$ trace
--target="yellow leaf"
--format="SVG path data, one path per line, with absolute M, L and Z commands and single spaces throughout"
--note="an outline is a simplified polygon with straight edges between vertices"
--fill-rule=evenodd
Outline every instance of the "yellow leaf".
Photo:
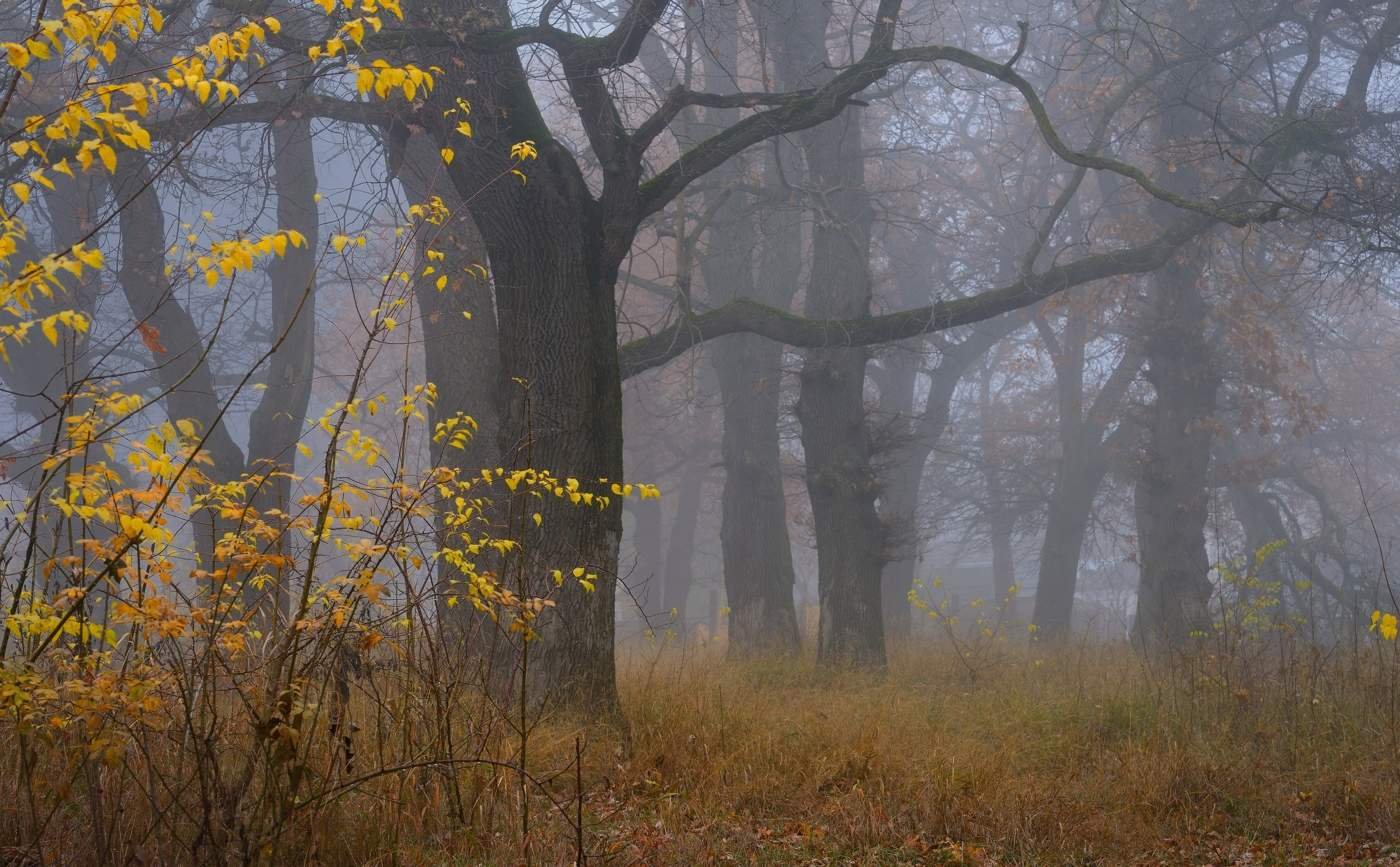
M 7 58 L 10 65 L 17 69 L 22 70 L 29 64 L 30 60 L 29 51 L 21 44 L 12 42 L 2 43 L 7 53 Z
M 51 316 L 44 318 L 41 322 L 41 331 L 51 344 L 56 346 L 58 341 L 58 336 L 55 322 L 56 317 Z
M 30 189 L 29 185 L 21 182 L 16 182 L 11 185 L 12 191 L 22 204 L 27 204 L 30 197 Z
M 455 153 L 452 148 L 442 148 L 440 152 L 443 160 L 445 164 L 450 165 L 454 159 Z

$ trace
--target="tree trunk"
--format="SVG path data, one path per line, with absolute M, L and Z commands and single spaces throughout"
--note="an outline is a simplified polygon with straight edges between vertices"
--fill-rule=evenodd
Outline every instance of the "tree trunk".
M 437 402 L 428 410 L 429 448 L 434 465 L 455 471 L 460 479 L 475 477 L 481 469 L 499 467 L 497 395 L 499 384 L 499 354 L 497 324 L 491 284 L 479 271 L 487 258 L 486 249 L 461 197 L 447 178 L 438 150 L 426 135 L 410 135 L 390 155 L 390 161 L 398 167 L 397 176 L 412 204 L 425 204 L 438 195 L 452 213 L 441 226 L 425 225 L 420 230 L 414 289 L 423 346 L 426 379 L 437 387 Z M 459 573 L 445 560 L 439 560 L 436 575 L 435 611 L 453 641 L 482 661 L 487 677 L 506 664 L 499 655 L 509 644 L 496 624 L 469 604 L 448 604 L 453 597 L 465 593 Z M 477 433 L 461 448 L 451 447 L 449 438 L 433 443 L 431 435 L 437 425 L 462 414 L 477 422 Z M 444 521 L 447 505 L 441 502 L 435 512 L 440 546 L 452 545 Z M 435 263 L 427 259 L 429 249 L 443 257 Z M 502 512 L 490 512 L 490 520 L 499 524 Z M 448 284 L 439 291 L 437 282 L 446 275 Z M 428 264 L 435 268 L 431 274 L 422 274 Z
M 1067 636 L 1072 626 L 1073 607 L 1082 552 L 1096 492 L 1103 477 L 1103 469 L 1086 466 L 1082 449 L 1070 447 L 1067 440 L 1065 446 L 1049 503 L 1044 537 L 1041 549 L 1033 620 L 1041 637 L 1047 639 Z
M 1015 521 L 1015 513 L 1009 501 L 1003 478 L 1005 460 L 993 407 L 992 394 L 993 365 L 989 364 L 984 367 L 979 393 L 979 415 L 983 473 L 987 500 L 986 517 L 992 554 L 993 604 L 1001 605 L 1009 600 L 1011 586 L 1015 583 L 1013 542 Z
M 817 660 L 824 664 L 884 665 L 885 659 L 881 588 L 884 547 L 882 526 L 874 506 L 878 492 L 865 416 L 864 389 L 867 352 L 863 347 L 809 350 L 800 375 L 801 391 L 797 405 L 817 544 L 820 611 Z M 851 108 L 841 118 L 803 137 L 810 184 L 831 191 L 815 214 L 812 269 L 806 295 L 806 315 L 817 319 L 868 315 L 870 305 L 869 244 L 873 217 L 864 183 L 860 110 Z
M 289 246 L 284 256 L 271 261 L 268 267 L 271 295 L 271 340 L 280 341 L 269 358 L 266 387 L 249 421 L 248 466 L 251 473 L 265 476 L 251 502 L 261 513 L 273 508 L 291 512 L 292 479 L 288 476 L 295 469 L 297 443 L 302 434 L 314 379 L 316 266 L 320 254 L 316 164 L 309 119 L 290 117 L 271 126 L 273 168 L 279 228 L 299 231 L 307 239 L 303 248 Z M 281 623 L 287 618 L 291 593 L 282 570 L 277 571 L 270 613 Z M 277 539 L 278 553 L 286 554 L 287 535 Z
M 796 653 L 799 641 L 793 597 L 794 573 L 788 530 L 779 434 L 782 346 L 754 335 L 736 335 L 716 345 L 711 354 L 725 412 L 720 456 L 726 472 L 722 493 L 721 544 L 728 609 L 728 652 L 737 657 L 765 653 Z M 706 196 L 706 208 L 716 207 L 700 264 L 710 300 L 718 304 L 745 296 L 783 310 L 791 304 L 801 266 L 801 228 L 790 211 L 775 208 L 759 221 L 752 216 L 752 205 L 725 191 L 723 203 Z M 704 8 L 704 66 L 707 88 L 718 93 L 733 87 L 729 80 L 738 63 L 738 4 L 713 4 Z M 712 173 L 718 189 L 741 182 L 745 166 L 737 159 Z M 770 148 L 764 166 L 765 188 L 781 189 L 778 163 Z M 728 126 L 738 118 L 737 110 L 706 110 L 705 126 Z M 758 257 L 758 278 L 755 284 L 755 253 Z
M 797 405 L 817 547 L 820 612 L 817 654 L 819 664 L 884 665 L 886 656 L 882 613 L 881 582 L 884 549 L 882 526 L 874 506 L 878 494 L 865 415 L 864 389 L 867 352 L 864 348 L 820 348 L 807 351 L 800 376 L 801 391 Z M 811 268 L 806 290 L 805 315 L 815 318 L 841 318 L 868 315 L 871 299 L 869 264 L 873 212 L 865 185 L 862 111 L 854 106 L 835 119 L 799 135 L 807 170 L 805 186 L 822 194 L 808 196 L 814 219 Z M 831 77 L 826 38 L 831 11 L 825 4 L 787 2 L 756 4 L 755 13 L 768 18 L 768 33 L 783 35 L 773 44 L 778 78 L 784 88 L 809 87 Z
M 693 566 L 697 525 L 708 468 L 702 452 L 691 456 L 682 477 L 675 500 L 676 510 L 667 542 L 666 557 L 660 591 L 661 603 L 683 638 L 687 627 L 687 602 L 690 595 L 694 577 Z
M 1220 379 L 1204 332 L 1209 311 L 1200 286 L 1204 275 L 1199 249 L 1168 264 L 1156 274 L 1155 317 L 1146 341 L 1147 378 L 1157 393 L 1148 415 L 1148 443 L 1134 492 L 1139 542 L 1140 581 L 1134 641 L 1146 649 L 1183 648 L 1193 636 L 1209 631 L 1211 620 L 1207 605 L 1212 591 L 1204 532 L 1209 509 L 1208 481 L 1213 417 Z
M 890 426 L 890 435 L 897 441 L 883 464 L 879 515 L 884 527 L 887 560 L 881 574 L 882 613 L 887 635 L 892 642 L 909 639 L 912 628 L 912 609 L 908 594 L 912 588 L 922 543 L 917 520 L 917 508 L 928 451 L 918 439 L 914 413 L 918 372 L 924 357 L 920 347 L 897 347 L 881 361 L 879 411 Z M 901 269 L 901 276 L 918 278 Z
M 1204 532 L 1209 510 L 1208 476 L 1210 467 L 1213 421 L 1220 378 L 1205 331 L 1210 313 L 1204 285 L 1208 279 L 1208 242 L 1191 243 L 1151 276 L 1154 297 L 1143 340 L 1146 376 L 1156 393 L 1147 415 L 1147 444 L 1133 495 L 1138 530 L 1140 579 L 1133 638 L 1140 647 L 1151 650 L 1184 648 L 1192 637 L 1210 630 L 1211 620 L 1207 605 L 1212 591 Z M 1167 152 L 1209 134 L 1209 120 L 1190 101 L 1203 85 L 1196 64 L 1173 70 L 1162 95 L 1159 138 Z M 1179 160 L 1165 173 L 1168 186 L 1181 193 L 1192 194 L 1202 181 L 1193 159 Z M 1157 202 L 1150 208 L 1158 225 L 1167 225 L 1175 215 L 1170 208 Z M 1187 30 L 1201 30 L 1199 18 Z M 1202 43 L 1208 42 L 1208 34 L 1199 34 Z
M 454 53 L 436 60 L 461 84 L 460 91 L 437 90 L 419 115 L 435 145 L 457 152 L 447 171 L 480 231 L 491 264 L 499 330 L 498 443 L 503 467 L 546 469 L 562 479 L 576 478 L 583 489 L 608 494 L 608 485 L 623 478 L 621 386 L 614 291 L 621 262 L 628 252 L 635 225 L 604 221 L 603 214 L 630 213 L 620 184 L 595 201 L 568 149 L 552 137 L 533 97 L 521 60 L 515 53 Z M 614 610 L 621 529 L 621 503 L 605 509 L 571 504 L 568 497 L 509 495 L 503 485 L 494 492 L 511 517 L 511 532 L 523 546 L 503 564 L 502 581 L 522 596 L 548 596 L 555 604 L 541 613 L 523 659 L 531 702 L 556 701 L 617 715 L 614 650 Z M 512 144 L 528 140 L 538 147 L 539 158 L 520 166 L 529 179 L 524 184 L 510 174 Z M 458 134 L 455 97 L 460 93 L 472 104 L 473 139 Z M 505 3 L 492 1 L 475 6 L 473 14 L 508 21 Z M 580 566 L 597 576 L 591 591 L 571 575 Z M 549 577 L 556 568 L 567 577 L 558 588 Z M 431 20 L 425 26 L 454 26 L 455 19 Z M 543 518 L 538 529 L 528 517 L 537 511 Z

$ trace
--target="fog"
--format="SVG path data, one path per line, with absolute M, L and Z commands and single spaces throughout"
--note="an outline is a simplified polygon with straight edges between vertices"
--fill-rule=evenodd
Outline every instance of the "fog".
M 82 814 L 124 864 L 334 858 L 282 849 L 295 804 L 355 788 L 351 706 L 383 693 L 376 665 L 420 676 L 376 718 L 375 784 L 412 763 L 455 768 L 432 750 L 464 738 L 519 786 L 500 807 L 517 826 L 506 860 L 602 859 L 585 834 L 585 748 L 563 758 L 579 809 L 557 839 L 531 829 L 531 798 L 566 796 L 527 784 L 529 733 L 574 712 L 626 728 L 700 664 L 894 684 L 957 672 L 971 684 L 1072 652 L 1235 694 L 1256 680 L 1296 684 L 1290 664 L 1310 657 L 1318 685 L 1393 683 L 1397 601 L 1388 571 L 1400 529 L 1400 200 L 1400 1 L 1232 3 L 1215 0 L 530 0 L 11 0 L 0 13 L 0 176 L 0 439 L 4 662 L 22 693 L 15 720 L 86 719 L 89 755 L 144 743 L 124 711 L 26 708 L 36 688 L 72 701 L 74 671 L 161 698 L 195 773 L 179 785 L 139 777 L 147 802 L 190 812 L 137 838 L 120 831 L 119 773 L 65 759 L 92 791 Z M 0 820 L 3 839 L 43 863 L 82 824 L 47 826 L 31 785 L 28 812 Z M 386 759 L 393 727 L 451 726 L 463 694 L 476 697 L 455 731 Z M 178 793 L 241 781 L 216 821 Z M 314 730 L 333 770 L 310 787 Z M 301 770 L 281 781 L 277 725 Z M 1037 836 L 1023 864 L 1065 854 Z M 638 863 L 705 862 L 642 848 Z M 39 761 L 18 745 L 17 780 Z

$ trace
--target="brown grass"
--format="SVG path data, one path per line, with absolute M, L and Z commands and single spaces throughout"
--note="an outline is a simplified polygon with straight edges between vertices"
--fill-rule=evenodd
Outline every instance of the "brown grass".
M 1234 686 L 1205 659 L 1152 672 L 1124 647 L 1090 647 L 1048 652 L 1042 649 L 1001 650 L 972 677 L 948 650 L 926 649 L 898 656 L 888 677 L 820 674 L 804 666 L 727 666 L 711 660 L 665 663 L 647 677 L 634 670 L 626 685 L 634 749 L 606 792 L 619 809 L 602 831 L 642 864 L 706 863 L 731 857 L 763 863 L 1005 863 L 1028 864 L 1215 863 L 1254 854 L 1284 858 L 1381 858 L 1383 853 L 1357 844 L 1400 839 L 1400 774 L 1389 686 L 1377 684 L 1375 667 L 1349 672 L 1319 659 Z
M 715 651 L 638 651 L 623 662 L 623 694 L 631 732 L 553 718 L 530 733 L 529 840 L 523 839 L 519 777 L 511 770 L 519 740 L 476 699 L 453 704 L 455 747 L 438 749 L 443 720 L 399 672 L 376 672 L 357 690 L 358 767 L 354 776 L 330 774 L 317 791 L 331 793 L 297 811 L 273 843 L 252 853 L 253 862 L 284 864 L 573 864 L 577 837 L 571 821 L 582 810 L 588 864 L 1057 864 L 1400 863 L 1400 796 L 1394 646 L 1369 644 L 1344 655 L 1261 653 L 1224 662 L 1207 656 L 1149 667 L 1124 646 L 1014 647 L 1003 642 L 966 661 L 943 644 L 899 653 L 886 676 L 820 673 L 807 663 L 782 659 L 731 665 Z M 41 784 L 40 801 L 59 805 L 45 820 L 42 847 L 33 846 L 19 743 L 5 734 L 6 789 L 0 813 L 0 863 L 189 863 L 187 851 L 153 841 L 190 837 L 198 823 L 195 792 L 173 799 L 191 814 L 156 818 L 138 784 L 154 767 L 167 779 L 179 779 L 181 741 L 101 769 L 97 789 L 122 857 L 111 860 L 92 850 L 90 802 L 77 766 L 32 768 L 39 781 L 68 778 L 73 790 L 62 797 Z M 237 840 L 202 853 L 211 863 L 239 863 Z M 308 766 L 331 767 L 328 748 L 316 748 Z M 232 767 L 244 745 L 230 741 L 223 750 Z M 584 751 L 582 769 L 573 766 L 576 744 Z

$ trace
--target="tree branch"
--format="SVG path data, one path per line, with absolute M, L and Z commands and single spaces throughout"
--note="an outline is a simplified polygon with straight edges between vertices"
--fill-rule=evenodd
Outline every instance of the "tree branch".
M 624 344 L 618 351 L 624 379 L 661 365 L 708 340 L 734 333 L 755 333 L 792 346 L 812 347 L 859 346 L 890 342 L 982 321 L 1032 304 L 1073 287 L 1114 276 L 1149 273 L 1165 264 L 1178 248 L 1209 230 L 1215 221 L 1198 214 L 1188 214 L 1150 242 L 1140 246 L 1093 255 L 1065 265 L 1053 267 L 1040 274 L 1024 276 L 1013 283 L 968 297 L 950 300 L 903 312 L 841 320 L 812 320 L 746 299 L 735 300 L 711 311 L 680 320 L 653 335 Z

